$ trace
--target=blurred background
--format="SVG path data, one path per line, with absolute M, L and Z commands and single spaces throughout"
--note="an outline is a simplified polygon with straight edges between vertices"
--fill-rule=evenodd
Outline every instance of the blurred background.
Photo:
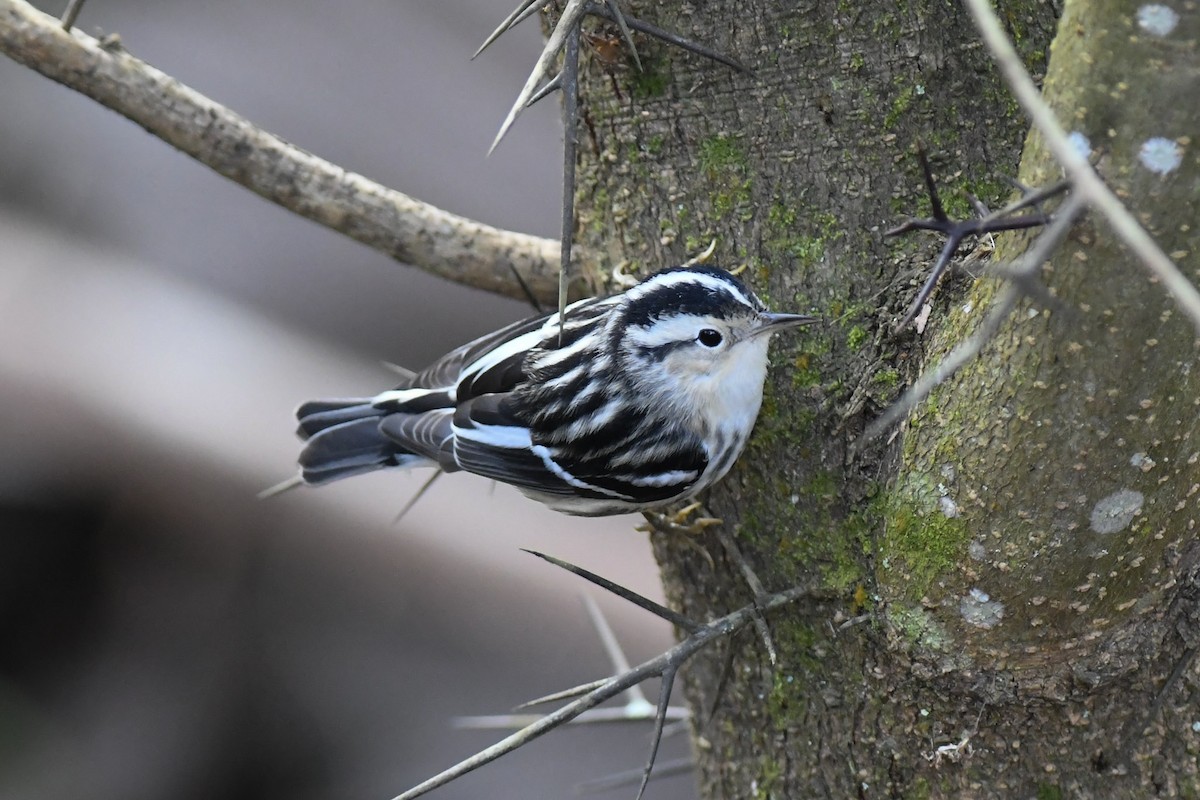
M 106 109 L 7 60 L 0 60 L 0 599 L 0 798 L 389 798 L 501 737 L 502 733 L 455 730 L 453 717 L 503 712 L 519 702 L 611 672 L 578 595 L 594 593 L 635 664 L 671 643 L 667 626 L 518 551 L 542 549 L 656 597 L 658 580 L 638 518 L 583 520 L 554 514 L 505 487 L 465 475 L 446 476 L 397 524 L 394 518 L 426 476 L 379 474 L 259 502 L 254 493 L 292 474 L 297 449 L 291 412 L 305 398 L 376 393 L 392 381 L 381 360 L 419 368 L 453 346 L 530 312 L 523 305 L 439 281 L 285 212 L 210 172 Z M 474 62 L 468 57 L 517 0 L 283 2 L 90 0 L 77 24 L 90 34 L 117 33 L 129 51 L 266 128 L 335 163 L 454 212 L 501 227 L 557 237 L 560 130 L 553 100 L 526 113 L 491 159 L 484 154 L 541 46 L 537 23 L 526 22 Z M 650 725 L 560 731 L 439 791 L 437 798 L 572 797 L 576 783 L 644 764 Z M 653 782 L 650 799 L 691 797 L 690 777 Z M 686 755 L 678 736 L 664 745 L 663 759 Z M 57 16 L 66 2 L 37 6 Z

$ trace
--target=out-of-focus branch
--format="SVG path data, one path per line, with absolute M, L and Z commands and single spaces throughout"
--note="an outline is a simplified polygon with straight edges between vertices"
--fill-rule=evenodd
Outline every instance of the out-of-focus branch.
M 1084 198 L 1091 207 L 1108 219 L 1113 230 L 1137 256 L 1146 268 L 1161 281 L 1200 332 L 1200 292 L 1167 256 L 1116 195 L 1108 188 L 1083 155 L 1069 142 L 1067 134 L 1031 79 L 988 0 L 965 0 L 986 47 L 996 62 L 1009 89 L 1045 139 L 1047 146 L 1072 181 L 1072 191 Z
M 536 299 L 551 305 L 557 298 L 559 245 L 556 241 L 497 229 L 447 212 L 380 185 L 297 148 L 128 53 L 117 43 L 99 41 L 77 30 L 65 31 L 61 21 L 37 10 L 22 0 L 0 0 L 0 53 L 101 103 L 217 172 L 285 208 L 403 261 L 449 280 L 525 300 L 522 279 Z

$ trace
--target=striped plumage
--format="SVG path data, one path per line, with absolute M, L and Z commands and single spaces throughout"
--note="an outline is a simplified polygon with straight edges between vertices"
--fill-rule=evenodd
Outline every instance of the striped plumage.
M 568 307 L 561 333 L 557 313 L 519 322 L 458 348 L 397 388 L 366 399 L 309 402 L 298 408 L 299 435 L 307 441 L 299 460 L 304 483 L 317 484 L 384 467 L 436 466 L 447 472 L 464 470 L 509 483 L 556 510 L 579 515 L 614 514 L 656 507 L 694 495 L 723 476 L 739 455 L 754 424 L 761 402 L 770 332 L 815 321 L 811 317 L 767 313 L 762 303 L 736 278 L 723 270 L 694 266 L 662 270 L 619 296 L 580 301 Z

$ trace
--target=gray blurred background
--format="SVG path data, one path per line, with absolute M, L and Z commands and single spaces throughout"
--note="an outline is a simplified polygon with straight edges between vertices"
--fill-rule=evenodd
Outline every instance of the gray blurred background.
M 502 735 L 452 729 L 453 716 L 502 712 L 525 699 L 607 674 L 610 668 L 579 600 L 585 584 L 517 551 L 520 546 L 544 550 L 656 595 L 658 580 L 636 517 L 584 521 L 553 514 L 505 487 L 467 476 L 444 477 L 399 524 L 392 520 L 425 476 L 383 473 L 258 503 L 254 493 L 290 474 L 297 450 L 290 411 L 304 398 L 375 393 L 390 383 L 380 359 L 418 368 L 451 347 L 530 312 L 520 304 L 442 282 L 297 218 L 213 174 L 107 110 L 7 60 L 0 60 L 0 726 L 0 798 L 389 798 Z M 492 158 L 484 153 L 540 47 L 536 23 L 525 23 L 473 63 L 469 56 L 516 0 L 403 1 L 153 3 L 142 0 L 90 0 L 77 24 L 91 34 L 118 32 L 129 51 L 297 145 L 401 191 L 492 225 L 556 237 L 560 135 L 553 101 L 526 114 Z M 576 783 L 644 763 L 650 725 L 561 731 L 432 795 L 443 799 L 572 797 Z M 669 629 L 647 615 L 598 595 L 631 659 L 642 660 L 671 642 Z M 690 777 L 652 783 L 648 798 L 690 798 Z M 686 754 L 677 739 L 665 744 L 664 759 Z M 56 16 L 64 4 L 37 4 Z

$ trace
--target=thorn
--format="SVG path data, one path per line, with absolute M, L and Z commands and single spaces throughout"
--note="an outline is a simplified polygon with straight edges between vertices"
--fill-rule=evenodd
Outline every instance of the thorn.
M 509 130 L 517 117 L 524 108 L 538 86 L 543 80 L 548 79 L 548 69 L 558 52 L 564 45 L 572 32 L 578 35 L 579 23 L 586 10 L 586 0 L 569 0 L 562 14 L 550 35 L 530 75 L 505 119 L 488 151 L 489 156 Z
M 935 180 L 927 157 L 927 153 L 922 142 L 917 140 L 917 154 L 922 170 L 924 179 L 931 203 L 932 216 L 937 221 L 946 221 L 947 217 L 937 192 Z
M 716 61 L 745 74 L 754 74 L 751 70 L 735 60 L 717 51 L 668 31 L 625 14 L 626 23 L 631 29 L 711 60 Z M 596 15 L 615 22 L 607 7 L 593 5 L 589 10 Z
M 757 608 L 749 606 L 700 626 L 675 646 L 622 674 L 608 679 L 596 689 L 536 720 L 498 742 L 457 763 L 397 796 L 394 800 L 413 800 L 517 749 L 550 731 L 581 717 L 584 713 L 628 688 L 651 677 L 663 677 L 665 686 L 667 676 L 673 676 L 680 666 L 714 641 L 732 635 L 746 625 Z M 761 610 L 771 610 L 814 594 L 810 587 L 798 586 L 760 599 Z M 664 691 L 660 696 L 660 707 L 663 699 Z
M 638 768 L 583 782 L 576 787 L 580 793 L 595 793 L 630 785 L 640 780 L 643 772 L 643 768 Z M 695 768 L 695 761 L 690 758 L 681 758 L 659 764 L 653 777 L 661 778 L 688 773 Z
M 553 92 L 560 89 L 562 85 L 562 76 L 560 72 L 549 81 L 536 91 L 524 107 L 529 108 Z
M 578 119 L 578 78 L 580 35 L 580 26 L 577 21 L 571 28 L 566 40 L 562 69 L 559 75 L 563 93 L 562 115 L 564 135 L 563 161 L 562 212 L 560 235 L 560 261 L 558 306 L 559 318 L 559 346 L 562 346 L 565 327 L 565 314 L 571 264 L 574 222 L 574 198 Z M 564 14 L 572 7 L 569 1 Z
M 618 642 L 615 635 L 594 599 L 589 595 L 584 594 L 582 598 L 594 627 L 609 658 L 615 674 L 627 672 L 630 668 L 628 660 Z M 635 685 L 626 690 L 627 701 L 625 707 L 628 712 L 634 714 L 653 708 L 639 686 Z
M 510 270 L 525 296 L 536 313 L 540 315 L 544 312 L 541 305 L 529 286 L 513 263 L 509 260 L 508 265 Z
M 385 360 L 379 362 L 384 368 L 402 377 L 403 379 L 411 381 L 416 375 L 415 371 Z
M 86 0 L 70 0 L 67 7 L 64 11 L 61 20 L 63 30 L 69 32 L 74 26 L 77 18 Z
M 295 475 L 268 488 L 261 491 L 256 495 L 257 499 L 262 500 L 268 499 L 284 493 L 305 484 L 301 475 Z
M 393 519 L 391 524 L 397 524 L 425 494 L 437 479 L 445 473 L 441 469 L 437 469 L 433 473 L 410 499 Z
M 643 71 L 642 64 L 632 37 L 632 33 L 627 22 L 618 5 L 616 0 L 605 0 L 605 3 L 610 13 L 612 18 L 616 23 L 624 40 L 629 48 L 639 72 Z
M 497 40 L 500 36 L 538 10 L 538 7 L 546 5 L 548 0 L 524 0 L 487 38 L 484 42 L 471 57 L 471 61 L 479 56 L 485 49 Z
M 721 527 L 717 529 L 716 533 L 729 558 L 739 570 L 750 589 L 754 600 L 754 605 L 758 607 L 758 599 L 767 595 L 759 578 L 741 553 L 733 538 L 725 528 Z M 752 621 L 765 648 L 770 664 L 774 667 L 778 662 L 778 654 L 764 616 L 759 610 L 754 616 Z
M 581 577 L 606 590 L 662 618 L 688 632 L 694 632 L 703 627 L 688 618 L 645 597 L 585 569 L 545 554 L 535 551 L 521 548 L 526 552 Z
M 517 711 L 565 699 L 571 699 L 587 693 L 603 685 L 607 679 L 599 679 L 599 680 L 573 687 L 536 698 L 518 705 L 512 710 Z
M 658 708 L 652 739 L 651 750 L 648 761 L 643 773 L 642 780 L 635 800 L 641 800 L 650 777 L 661 741 L 669 702 L 674 680 L 678 669 L 677 665 L 670 665 L 662 672 Z

